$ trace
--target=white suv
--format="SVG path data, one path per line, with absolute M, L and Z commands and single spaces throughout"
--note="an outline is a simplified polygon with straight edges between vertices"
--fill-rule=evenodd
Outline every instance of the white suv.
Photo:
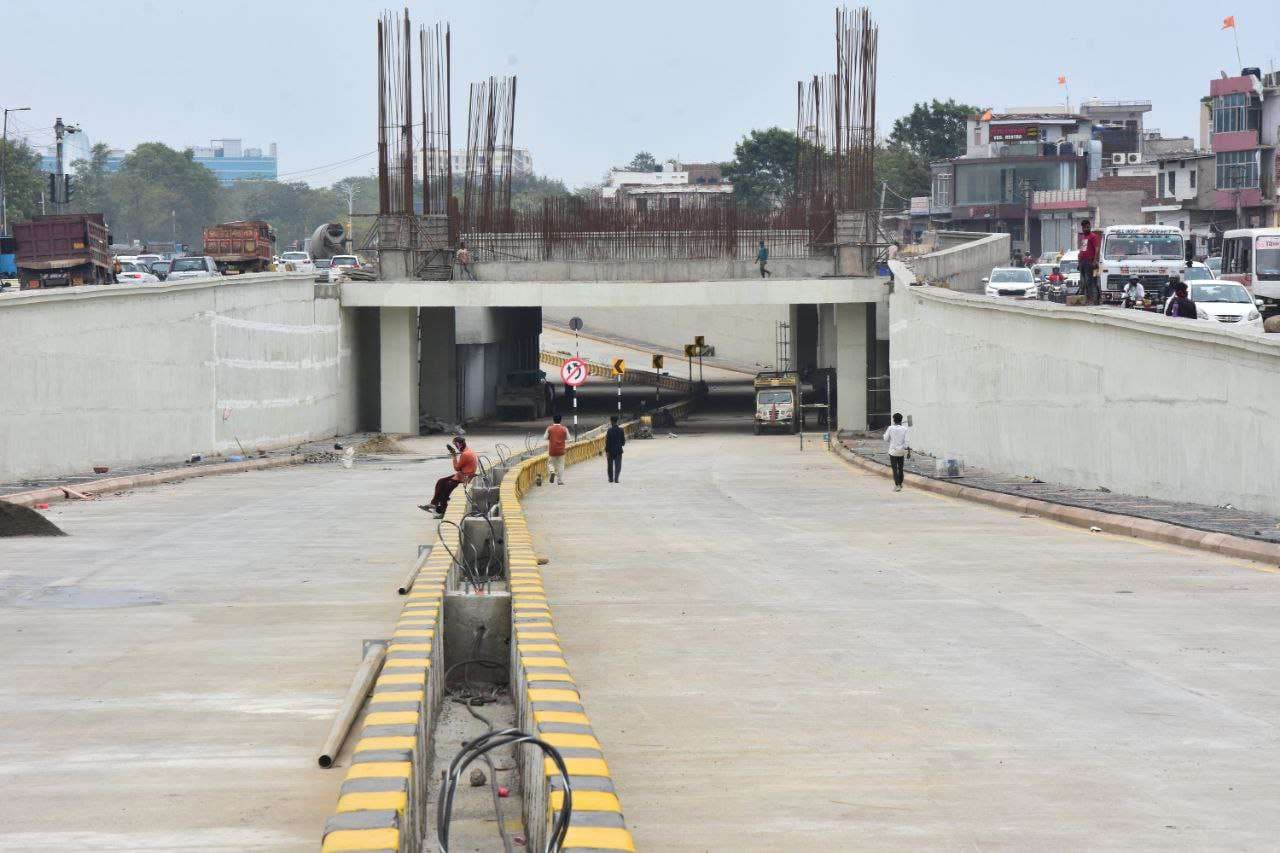
M 167 277 L 166 282 L 215 277 L 221 275 L 216 263 L 211 256 L 188 256 L 174 259 Z
M 304 251 L 287 251 L 282 253 L 280 257 L 282 263 L 293 266 L 293 271 L 308 273 L 315 273 L 315 265 L 309 253 Z
M 328 272 L 328 281 L 331 283 L 336 282 L 343 273 L 348 270 L 360 267 L 359 259 L 353 255 L 335 255 L 332 259 Z
M 1038 289 L 1031 269 L 1020 267 L 1010 267 L 1008 268 L 994 268 L 989 277 L 982 280 L 985 286 L 985 295 L 999 297 L 1011 297 L 1029 299 L 1038 298 Z

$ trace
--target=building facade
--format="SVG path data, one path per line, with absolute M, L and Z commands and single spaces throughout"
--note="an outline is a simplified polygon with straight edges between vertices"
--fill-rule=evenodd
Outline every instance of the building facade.
M 277 180 L 277 144 L 271 143 L 266 153 L 261 148 L 243 147 L 240 139 L 214 139 L 209 146 L 191 146 L 193 160 L 209 169 L 223 186 L 230 186 L 241 180 Z M 112 149 L 105 161 L 105 167 L 108 172 L 116 172 L 130 152 L 123 149 Z M 89 158 L 88 150 L 83 148 L 64 150 L 64 166 L 68 173 L 73 171 L 73 164 L 76 160 Z M 56 159 L 53 146 L 42 149 L 40 169 L 50 173 L 56 171 Z
M 1209 209 L 1229 213 L 1233 226 L 1244 227 L 1271 225 L 1276 223 L 1277 136 L 1280 131 L 1280 74 L 1272 73 L 1264 76 L 1257 68 L 1245 68 L 1240 75 L 1211 80 L 1209 88 L 1209 138 L 1214 157 L 1214 191 Z

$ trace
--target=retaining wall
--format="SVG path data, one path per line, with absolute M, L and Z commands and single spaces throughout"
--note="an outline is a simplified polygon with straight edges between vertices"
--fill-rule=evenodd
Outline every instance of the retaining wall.
M 973 237 L 966 242 L 906 260 L 907 265 L 913 272 L 917 280 L 958 291 L 979 293 L 983 291 L 982 277 L 987 277 L 993 267 L 1009 265 L 1010 259 L 1010 236 L 1006 234 L 992 234 L 984 237 Z
M 85 471 L 95 465 L 119 466 L 178 459 L 193 453 L 215 454 L 285 445 L 351 431 L 356 428 L 355 323 L 352 314 L 344 316 L 337 298 L 318 298 L 310 275 L 268 273 L 185 283 L 71 288 L 0 294 L 0 340 L 5 345 L 0 387 L 0 481 Z
M 1026 303 L 903 284 L 910 274 L 902 267 L 891 302 L 891 377 L 893 409 L 912 417 L 912 445 L 936 455 L 955 455 L 974 465 L 1082 488 L 1102 487 L 1133 494 L 1280 514 L 1280 447 L 1274 439 L 1280 418 L 1280 337 L 1230 332 L 1208 322 L 1178 321 L 1140 312 L 1062 306 L 1045 302 Z

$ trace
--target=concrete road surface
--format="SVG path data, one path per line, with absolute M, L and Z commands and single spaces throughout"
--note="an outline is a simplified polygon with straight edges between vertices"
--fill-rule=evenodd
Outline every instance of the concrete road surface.
M 348 472 L 333 464 L 206 478 L 81 504 L 57 504 L 50 514 L 71 536 L 57 539 L 0 539 L 0 722 L 0 850 L 316 850 L 346 769 L 319 770 L 315 757 L 360 658 L 362 638 L 387 637 L 402 604 L 395 592 L 421 541 L 429 541 L 425 514 L 414 508 L 448 463 L 405 460 L 362 462 Z M 423 450 L 442 453 L 443 439 L 423 440 Z
M 795 438 L 699 433 L 696 421 L 677 430 L 681 437 L 628 442 L 620 485 L 606 483 L 603 460 L 575 468 L 567 486 L 538 489 L 525 503 L 539 551 L 551 558 L 544 575 L 561 637 L 640 849 L 669 851 L 780 850 L 1274 850 L 1280 835 L 1280 670 L 1280 577 L 1261 566 L 1099 534 L 910 490 L 895 495 L 887 480 L 850 469 L 814 444 L 802 453 Z

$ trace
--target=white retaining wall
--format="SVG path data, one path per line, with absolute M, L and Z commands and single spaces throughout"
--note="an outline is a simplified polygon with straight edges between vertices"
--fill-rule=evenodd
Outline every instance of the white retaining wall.
M 0 481 L 87 471 L 94 465 L 118 466 L 181 459 L 193 453 L 239 453 L 236 438 L 250 452 L 351 431 L 355 429 L 354 323 L 344 322 L 337 298 L 316 299 L 311 275 L 264 274 L 187 283 L 74 288 L 2 294 L 0 298 Z
M 959 291 L 981 293 L 984 289 L 981 279 L 988 276 L 993 267 L 1006 266 L 1010 263 L 1010 235 L 1003 233 L 996 233 L 906 260 L 907 265 L 918 280 Z
M 909 275 L 902 267 L 891 303 L 891 374 L 893 409 L 912 417 L 912 445 L 934 454 L 955 454 L 969 464 L 1083 488 L 1105 487 L 1118 492 L 1280 514 L 1280 443 L 1276 439 L 1280 415 L 1280 335 L 1259 336 L 1227 331 L 1207 322 L 1176 321 L 1154 315 L 995 299 L 934 288 L 903 286 Z

